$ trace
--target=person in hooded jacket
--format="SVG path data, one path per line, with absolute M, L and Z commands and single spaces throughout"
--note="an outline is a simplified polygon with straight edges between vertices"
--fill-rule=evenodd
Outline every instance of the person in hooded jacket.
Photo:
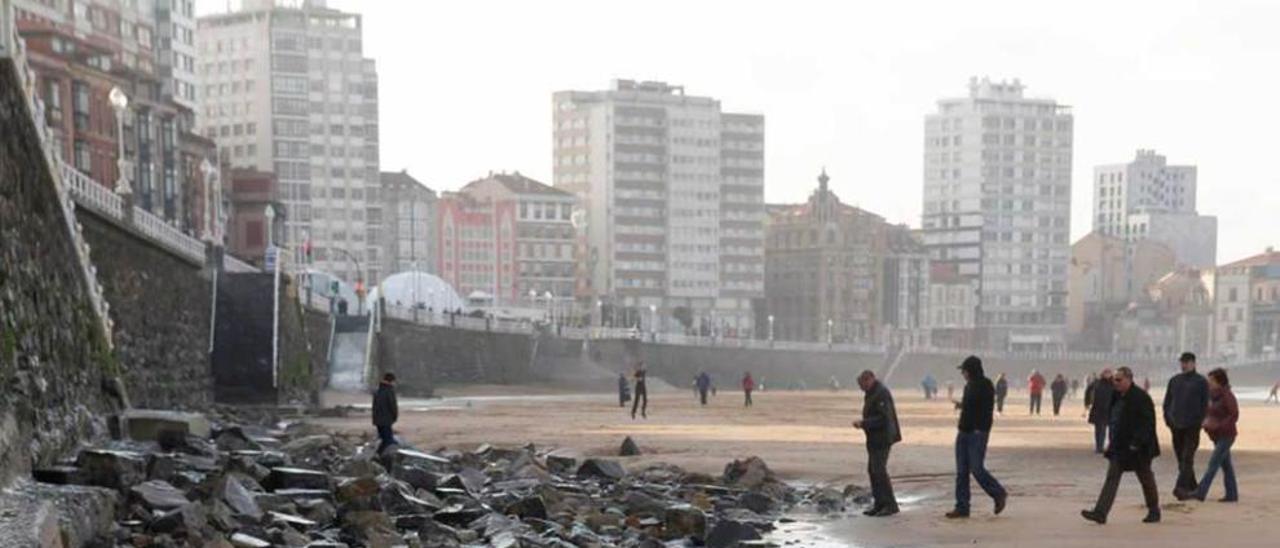
M 1139 479 L 1148 511 L 1143 523 L 1158 523 L 1161 519 L 1157 486 L 1151 467 L 1152 460 L 1161 454 L 1156 432 L 1154 404 L 1147 393 L 1134 383 L 1132 371 L 1127 367 L 1119 367 L 1111 378 L 1114 389 L 1110 412 L 1111 439 L 1105 454 L 1109 461 L 1104 485 L 1094 508 L 1080 511 L 1083 518 L 1104 525 L 1116 496 L 1122 474 L 1127 471 L 1133 471 Z
M 984 461 L 993 421 L 994 398 L 995 390 L 992 382 L 984 374 L 981 359 L 975 356 L 968 356 L 959 367 L 966 381 L 960 405 L 961 410 L 955 447 L 956 469 L 955 508 L 946 514 L 947 519 L 960 519 L 970 517 L 970 475 L 974 478 L 985 492 L 994 499 L 994 514 L 999 515 L 1006 506 L 1008 494 L 998 481 L 985 467 Z
M 1003 415 L 1003 409 L 1005 400 L 1008 394 L 1008 382 L 1005 373 L 999 374 L 995 383 L 996 412 Z
M 891 447 L 902 440 L 893 398 L 888 388 L 876 379 L 874 373 L 865 369 L 856 380 L 864 392 L 864 402 L 861 419 L 854 422 L 853 426 L 865 432 L 868 457 L 868 473 L 873 495 L 873 506 L 863 513 L 868 516 L 885 517 L 898 513 L 899 509 L 887 469 L 887 464 Z
M 1052 400 L 1052 404 L 1053 414 L 1055 417 L 1060 415 L 1061 406 L 1068 390 L 1068 384 L 1065 378 L 1062 374 L 1058 374 L 1050 385 Z
M 394 387 L 397 377 L 392 373 L 386 373 L 383 377 L 373 396 L 371 409 L 372 413 L 372 421 L 377 431 L 380 442 L 376 453 L 381 454 L 388 446 L 399 444 L 394 437 L 392 426 L 398 419 L 398 405 Z

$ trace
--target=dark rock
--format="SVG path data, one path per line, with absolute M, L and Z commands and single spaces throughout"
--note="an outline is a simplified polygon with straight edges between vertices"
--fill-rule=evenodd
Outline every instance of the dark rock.
M 314 528 L 318 526 L 317 522 L 298 516 L 285 513 L 275 512 L 268 512 L 267 517 L 270 523 L 278 525 L 284 525 L 300 531 L 306 531 Z
M 417 514 L 439 510 L 441 506 L 438 502 L 426 500 L 407 493 L 399 486 L 391 485 L 382 490 L 379 496 L 379 500 L 384 511 L 394 516 Z
M 772 531 L 774 528 L 773 520 L 759 515 L 745 508 L 729 508 L 720 512 L 719 519 L 731 521 L 750 526 L 759 531 Z
M 337 510 L 333 504 L 325 500 L 311 498 L 313 499 L 303 499 L 296 502 L 298 512 L 304 517 L 321 524 L 327 524 L 331 523 L 337 519 L 338 514 Z
M 179 464 L 178 458 L 174 455 L 170 454 L 152 454 L 147 456 L 147 479 L 156 480 L 156 479 L 170 481 L 178 470 Z
M 250 439 L 243 431 L 240 427 L 231 427 L 219 432 L 214 439 L 218 450 L 228 452 L 248 450 L 259 450 L 262 448 Z
M 362 477 L 375 478 L 387 472 L 381 465 L 370 459 L 358 458 L 350 461 L 342 465 L 338 471 L 338 475 L 350 477 Z
M 372 478 L 347 478 L 340 482 L 335 492 L 335 498 L 338 503 L 350 506 L 354 509 L 367 510 L 375 510 L 379 509 L 374 502 L 382 488 L 378 481 Z
M 270 469 L 260 464 L 252 458 L 247 456 L 232 456 L 229 461 L 227 467 L 228 470 L 241 473 L 259 483 L 263 483 L 270 474 Z
M 79 468 L 72 466 L 54 466 L 46 468 L 36 468 L 32 473 L 34 479 L 39 482 L 53 484 L 64 485 L 85 484 L 86 480 L 85 476 Z
M 524 497 L 509 505 L 505 508 L 504 512 L 509 515 L 514 515 L 523 519 L 531 518 L 547 520 L 547 509 L 544 501 L 542 497 L 537 495 L 532 496 Z
M 592 458 L 584 461 L 577 471 L 578 478 L 596 478 L 615 481 L 619 480 L 626 476 L 626 472 L 622 465 L 615 461 Z
M 430 471 L 441 473 L 446 473 L 451 471 L 453 467 L 452 461 L 446 458 L 436 455 L 404 448 L 398 448 L 393 455 L 393 459 L 397 464 L 415 466 Z
M 205 509 L 197 503 L 188 503 L 159 515 L 148 526 L 148 530 L 155 533 L 171 534 L 184 531 L 189 537 L 198 535 L 207 527 L 208 521 Z
M 762 493 L 755 491 L 749 491 L 741 494 L 736 501 L 738 505 L 759 514 L 771 513 L 778 505 L 776 500 Z
M 332 502 L 335 500 L 332 490 L 322 489 L 279 489 L 272 492 L 278 495 L 286 497 L 295 502 L 307 499 L 321 499 Z
M 438 485 L 441 476 L 437 474 L 415 466 L 401 465 L 394 469 L 393 476 L 397 479 L 405 482 L 417 489 L 434 490 Z
M 483 508 L 475 507 L 470 507 L 459 504 L 454 504 L 442 509 L 433 515 L 433 519 L 438 522 L 454 527 L 466 527 L 474 521 L 488 514 Z
M 120 451 L 101 449 L 88 449 L 80 452 L 77 461 L 77 465 L 83 472 L 86 482 L 90 485 L 119 489 L 124 490 L 145 480 L 146 463 L 145 458 L 139 453 L 128 451 Z
M 300 548 L 312 546 L 309 537 L 289 527 L 281 526 L 270 531 L 268 535 L 274 545 L 292 548 Z
M 326 473 L 306 469 L 287 467 L 278 467 L 271 470 L 270 474 L 263 483 L 266 488 L 272 491 L 277 491 L 283 489 L 308 489 L 329 491 L 332 487 L 330 478 Z
M 166 481 L 160 480 L 150 480 L 129 488 L 131 497 L 142 504 L 149 510 L 169 510 L 181 507 L 189 503 L 185 495 Z
M 350 535 L 362 543 L 361 545 L 378 546 L 388 546 L 394 544 L 400 544 L 401 540 L 396 533 L 392 522 L 387 514 L 377 511 L 358 511 L 344 513 L 342 517 L 343 525 L 343 531 Z
M 547 455 L 545 460 L 547 468 L 553 473 L 558 474 L 567 474 L 572 472 L 577 465 L 577 460 L 571 457 L 554 455 Z
M 296 513 L 297 507 L 293 500 L 289 498 L 276 493 L 254 492 L 252 495 L 255 502 L 263 512 Z
M 185 438 L 189 435 L 199 438 L 207 438 L 212 434 L 209 422 L 205 415 L 165 410 L 131 409 L 121 414 L 121 420 L 126 426 L 126 431 L 131 439 L 141 441 L 159 441 L 162 436 L 175 435 L 180 436 L 181 444 L 185 444 Z
M 619 452 L 619 456 L 636 456 L 640 455 L 640 448 L 630 436 L 629 436 L 624 439 L 621 445 Z
M 736 460 L 726 465 L 722 479 L 725 484 L 751 489 L 757 488 L 768 482 L 777 482 L 776 477 L 761 458 L 752 456 L 744 460 Z
M 706 535 L 705 544 L 708 548 L 736 548 L 740 542 L 762 539 L 760 533 L 752 526 L 730 520 L 721 519 Z
M 686 538 L 693 538 L 701 541 L 706 535 L 706 515 L 699 509 L 687 504 L 681 504 L 666 508 L 663 515 L 663 526 L 667 539 Z
M 458 472 L 457 476 L 461 479 L 467 491 L 473 494 L 478 494 L 482 492 L 489 479 L 485 473 L 473 468 L 464 468 Z
M 654 517 L 663 515 L 667 505 L 662 501 L 640 490 L 628 490 L 621 501 L 626 510 L 627 515 L 634 515 Z

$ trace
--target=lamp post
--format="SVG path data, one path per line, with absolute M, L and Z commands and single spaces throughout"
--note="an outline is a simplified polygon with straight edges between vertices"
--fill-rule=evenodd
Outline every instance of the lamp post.
M 264 209 L 264 216 L 267 222 L 266 231 L 266 244 L 268 249 L 269 249 L 275 246 L 274 239 L 274 220 L 276 216 L 276 211 L 272 204 L 267 204 Z
M 127 95 L 118 87 L 113 87 L 109 93 L 109 101 L 115 112 L 117 124 L 118 157 L 117 162 L 118 175 L 116 185 L 115 192 L 122 196 L 132 196 L 132 190 L 127 175 L 128 163 L 125 157 L 123 123 L 129 102 Z
M 774 342 L 774 325 L 775 319 L 774 315 L 770 314 L 767 318 L 768 324 L 768 338 L 770 343 L 770 347 L 772 347 Z
M 596 303 L 597 313 L 599 317 L 599 326 L 602 327 L 604 326 L 603 305 L 603 301 L 597 298 Z
M 212 163 L 205 157 L 201 162 L 199 168 L 203 177 L 204 205 L 203 211 L 202 236 L 205 241 L 213 241 L 212 221 L 213 223 L 212 208 L 212 189 L 213 181 L 216 175 L 216 169 Z
M 650 330 L 654 340 L 656 340 L 656 335 L 658 327 L 656 317 L 657 309 L 657 305 L 649 304 L 649 309 L 651 317 L 650 324 L 651 329 Z
M 832 346 L 833 342 L 833 321 L 830 317 L 827 320 L 827 341 L 829 350 Z
M 550 290 L 545 292 L 544 296 L 547 302 L 548 313 L 548 320 L 551 325 L 555 325 L 556 321 L 555 296 Z

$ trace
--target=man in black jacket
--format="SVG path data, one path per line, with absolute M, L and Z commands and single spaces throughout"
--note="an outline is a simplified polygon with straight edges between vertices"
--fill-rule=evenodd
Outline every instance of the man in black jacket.
M 1088 410 L 1088 422 L 1094 426 L 1095 442 L 1095 452 L 1102 455 L 1105 451 L 1107 438 L 1107 431 L 1110 420 L 1110 415 L 1112 396 L 1114 391 L 1112 383 L 1113 372 L 1108 367 L 1101 372 L 1101 378 L 1092 381 L 1086 389 L 1085 398 L 1085 405 Z
M 970 513 L 970 494 L 969 475 L 974 478 L 985 492 L 995 500 L 994 512 L 997 516 L 1004 510 L 1008 496 L 1007 492 L 986 469 L 984 463 L 989 436 L 993 424 L 994 386 L 984 374 L 981 360 L 975 356 L 968 356 L 960 366 L 966 381 L 961 403 L 961 412 L 955 445 L 956 467 L 955 509 L 946 514 L 946 518 L 968 518 Z
M 380 442 L 377 453 L 381 454 L 387 447 L 398 443 L 393 435 L 392 426 L 398 419 L 398 406 L 394 386 L 396 379 L 395 375 L 391 373 L 386 373 L 373 396 L 372 407 L 372 421 L 376 428 Z
M 1172 377 L 1168 384 L 1163 403 L 1164 421 L 1171 431 L 1172 442 L 1179 470 L 1173 494 L 1180 500 L 1184 500 L 1199 487 L 1194 468 L 1194 457 L 1200 443 L 1200 429 L 1206 413 L 1209 400 L 1209 390 L 1207 380 L 1196 372 L 1196 355 L 1185 351 L 1180 358 L 1181 373 Z
M 864 402 L 861 419 L 853 422 L 853 427 L 864 430 L 868 455 L 868 472 L 872 489 L 874 502 L 871 508 L 863 513 L 868 516 L 883 517 L 898 513 L 899 509 L 887 469 L 887 464 L 891 446 L 901 440 L 895 405 L 890 390 L 876 379 L 874 373 L 865 369 L 858 378 L 858 383 L 864 392 Z
M 1086 519 L 1104 525 L 1116 495 L 1122 472 L 1134 471 L 1141 484 L 1148 513 L 1142 522 L 1155 523 L 1161 520 L 1157 486 L 1151 468 L 1151 461 L 1161 453 L 1156 433 L 1154 405 L 1149 395 L 1133 383 L 1133 373 L 1128 367 L 1120 367 L 1112 377 L 1114 392 L 1110 411 L 1111 440 L 1106 452 L 1109 463 L 1105 482 L 1094 509 L 1081 511 L 1081 515 Z

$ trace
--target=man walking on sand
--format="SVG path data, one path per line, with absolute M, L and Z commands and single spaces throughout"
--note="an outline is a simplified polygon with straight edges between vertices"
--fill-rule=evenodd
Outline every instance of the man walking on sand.
M 1109 462 L 1104 484 L 1094 509 L 1082 510 L 1081 515 L 1086 519 L 1104 525 L 1116 495 L 1122 474 L 1126 471 L 1134 471 L 1140 481 L 1148 513 L 1142 521 L 1146 523 L 1158 523 L 1161 519 L 1157 487 L 1151 468 L 1151 461 L 1160 454 L 1158 439 L 1156 434 L 1154 405 L 1148 393 L 1134 384 L 1132 371 L 1127 367 L 1120 367 L 1111 378 L 1114 390 L 1110 412 L 1111 440 L 1105 453 Z
M 861 419 L 853 422 L 853 426 L 864 431 L 868 456 L 868 472 L 874 500 L 872 507 L 863 512 L 865 516 L 886 517 L 898 513 L 899 509 L 887 469 L 887 463 L 892 445 L 902 440 L 891 391 L 876 379 L 874 373 L 865 369 L 858 378 L 859 387 L 864 391 L 864 402 Z
M 398 405 L 394 387 L 396 379 L 395 375 L 386 372 L 373 396 L 372 405 L 372 421 L 376 429 L 380 442 L 376 454 L 381 454 L 387 447 L 398 444 L 393 434 L 392 426 L 398 419 Z
M 1028 379 L 1028 385 L 1030 396 L 1030 405 L 1029 414 L 1036 415 L 1040 414 L 1043 390 L 1045 386 L 1045 379 L 1038 371 L 1033 369 L 1031 374 Z
M 1056 417 L 1060 415 L 1061 406 L 1068 390 L 1068 383 L 1063 375 L 1058 374 L 1050 386 L 1051 394 L 1052 398 L 1053 414 Z
M 959 367 L 966 381 L 961 403 L 961 412 L 955 444 L 956 470 L 955 509 L 945 515 L 949 519 L 969 518 L 970 513 L 970 488 L 969 479 L 971 475 L 985 492 L 994 499 L 994 512 L 997 516 L 1005 509 L 1008 493 L 986 469 L 984 463 L 990 432 L 993 424 L 994 386 L 984 374 L 981 360 L 975 356 L 968 356 Z
M 753 405 L 752 398 L 752 393 L 755 389 L 755 382 L 750 372 L 747 372 L 744 376 L 741 383 L 745 398 L 744 407 L 750 407 Z
M 707 405 L 707 399 L 711 384 L 710 376 L 703 370 L 698 376 L 695 381 L 701 405 L 703 406 Z
M 995 386 L 996 412 L 1003 416 L 1003 411 L 1004 403 L 1008 393 L 1008 382 L 1005 373 L 1000 373 L 997 378 Z
M 1173 447 L 1179 470 L 1173 494 L 1179 500 L 1186 500 L 1198 487 L 1198 480 L 1194 470 L 1194 457 L 1200 443 L 1200 430 L 1210 401 L 1208 381 L 1196 371 L 1196 356 L 1190 352 L 1185 352 L 1179 357 L 1181 373 L 1172 377 L 1168 384 L 1163 403 L 1164 421 L 1171 431 Z
M 1085 405 L 1087 409 L 1088 422 L 1094 426 L 1095 453 L 1103 454 L 1106 448 L 1107 433 L 1110 420 L 1113 391 L 1112 379 L 1113 375 L 1112 370 L 1108 368 L 1101 371 L 1101 377 L 1090 382 L 1085 393 Z
M 637 409 L 639 409 L 642 418 L 647 418 L 647 385 L 646 381 L 647 373 L 643 362 L 639 362 L 636 367 L 634 374 L 634 388 L 633 403 L 631 411 L 631 417 L 635 420 Z M 643 403 L 640 402 L 643 398 Z

